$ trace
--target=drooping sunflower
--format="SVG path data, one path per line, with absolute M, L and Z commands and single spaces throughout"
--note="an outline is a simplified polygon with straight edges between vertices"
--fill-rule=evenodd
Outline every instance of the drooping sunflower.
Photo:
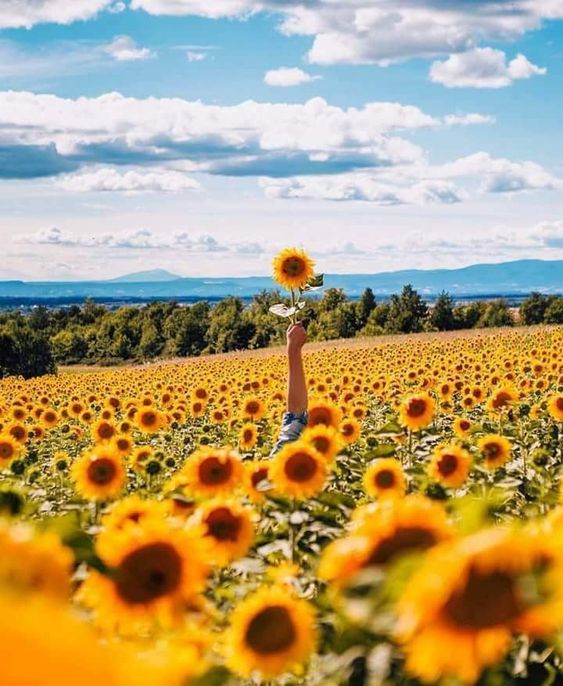
M 228 448 L 211 448 L 204 446 L 190 455 L 181 471 L 181 475 L 185 480 L 187 485 L 191 492 L 197 495 L 208 496 L 226 494 L 231 493 L 241 485 L 243 470 L 241 459 L 237 452 Z
M 496 434 L 489 434 L 480 438 L 478 442 L 478 447 L 485 459 L 485 466 L 489 469 L 495 469 L 503 465 L 510 459 L 511 451 L 511 443 L 507 438 Z
M 324 424 L 317 424 L 316 426 L 306 428 L 302 435 L 302 439 L 310 444 L 324 457 L 327 462 L 332 462 L 339 452 L 343 445 L 344 441 L 339 432 L 335 430 L 332 426 L 328 426 Z
M 369 567 L 385 567 L 395 562 L 404 555 L 422 552 L 454 536 L 454 532 L 443 507 L 438 503 L 418 494 L 413 494 L 401 499 L 393 498 L 384 499 L 375 504 L 362 508 L 353 516 L 350 533 L 328 545 L 323 552 L 319 568 L 319 576 L 339 586 L 344 586 L 352 582 L 355 576 Z
M 18 441 L 8 434 L 0 434 L 0 469 L 9 465 L 20 453 L 22 449 L 22 445 Z
M 76 488 L 79 494 L 86 499 L 96 501 L 116 497 L 122 490 L 126 481 L 126 471 L 121 457 L 112 446 L 99 445 L 93 449 L 82 454 L 73 464 L 71 470 L 72 477 L 76 484 Z
M 247 677 L 257 673 L 263 679 L 269 679 L 299 668 L 308 660 L 316 645 L 316 633 L 314 612 L 312 607 L 307 601 L 294 597 L 286 587 L 271 586 L 262 588 L 241 602 L 232 613 L 230 617 L 230 625 L 225 636 L 225 647 L 227 664 L 238 676 Z
M 399 409 L 399 422 L 404 426 L 412 430 L 418 430 L 427 426 L 431 423 L 434 416 L 435 406 L 435 400 L 426 392 L 422 392 L 407 397 L 401 403 Z
M 289 290 L 302 288 L 313 278 L 315 263 L 303 250 L 296 248 L 288 248 L 283 250 L 274 258 L 273 265 L 273 277 L 275 281 L 285 289 Z
M 170 626 L 179 623 L 188 603 L 197 602 L 199 593 L 203 590 L 209 570 L 207 561 L 210 549 L 199 528 L 176 525 L 176 520 L 146 518 L 136 526 L 131 526 L 113 530 L 113 536 L 104 537 L 97 552 L 111 572 L 110 576 L 92 570 L 79 592 L 79 600 L 94 611 L 94 621 L 103 629 L 110 632 L 117 631 L 125 636 L 144 632 L 153 625 Z
M 265 491 L 260 488 L 269 483 L 269 468 L 271 464 L 271 460 L 257 460 L 244 462 L 244 472 L 243 479 L 246 493 L 251 500 L 258 503 L 264 502 L 265 497 Z
M 421 567 L 410 579 L 398 604 L 397 638 L 405 644 L 407 671 L 426 682 L 436 682 L 442 677 L 454 677 L 465 683 L 475 683 L 483 669 L 496 663 L 507 653 L 513 633 L 525 633 L 532 636 L 542 636 L 550 633 L 563 622 L 563 595 L 561 550 L 548 536 L 498 527 L 457 540 L 431 551 Z M 444 646 L 449 646 L 456 649 L 444 650 Z
M 458 488 L 465 482 L 469 474 L 471 463 L 471 457 L 467 450 L 455 445 L 437 446 L 433 453 L 432 459 L 428 465 L 428 472 L 429 476 L 445 486 L 451 488 Z
M 406 486 L 406 479 L 400 461 L 394 458 L 381 458 L 373 461 L 366 471 L 363 480 L 365 490 L 371 497 L 375 498 L 391 496 L 400 496 L 404 495 Z
M 196 510 L 193 516 L 193 521 L 203 525 L 204 535 L 212 542 L 210 562 L 224 567 L 233 560 L 244 556 L 251 546 L 254 536 L 253 513 L 250 509 L 232 500 L 221 498 L 213 498 L 200 505 Z
M 559 393 L 552 396 L 548 399 L 547 408 L 550 415 L 554 420 L 559 422 L 563 422 L 563 394 Z
M 241 427 L 239 437 L 239 443 L 241 450 L 249 451 L 256 445 L 257 437 L 257 429 L 255 424 L 248 422 Z
M 307 498 L 317 494 L 324 488 L 328 471 L 327 463 L 323 456 L 302 439 L 294 442 L 285 444 L 272 460 L 269 472 L 269 477 L 278 493 L 297 498 Z

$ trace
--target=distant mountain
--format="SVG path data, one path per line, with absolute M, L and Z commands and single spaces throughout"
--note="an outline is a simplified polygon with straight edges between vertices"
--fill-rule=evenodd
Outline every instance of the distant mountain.
M 109 283 L 159 283 L 173 281 L 183 278 L 164 269 L 153 269 L 155 270 L 141 271 L 121 276 L 107 281 Z
M 408 282 L 429 299 L 444 289 L 457 298 L 502 295 L 522 296 L 532 291 L 548 293 L 563 293 L 563 261 L 521 260 L 494 264 L 479 264 L 459 269 L 409 270 L 371 274 L 325 274 L 325 287 L 343 288 L 350 297 L 357 297 L 369 286 L 379 298 L 398 292 Z M 0 297 L 9 304 L 44 302 L 80 302 L 87 296 L 101 301 L 126 302 L 174 299 L 188 301 L 207 299 L 217 300 L 228 295 L 250 298 L 261 290 L 275 288 L 272 278 L 265 276 L 230 278 L 182 278 L 163 270 L 154 270 L 124 276 L 110 281 L 84 282 L 36 282 L 8 281 L 0 282 Z

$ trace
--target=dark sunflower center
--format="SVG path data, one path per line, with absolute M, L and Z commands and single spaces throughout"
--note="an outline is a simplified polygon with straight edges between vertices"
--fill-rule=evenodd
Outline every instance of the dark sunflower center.
M 263 610 L 253 617 L 248 626 L 245 636 L 245 643 L 254 651 L 260 654 L 267 655 L 286 650 L 291 647 L 296 638 L 296 630 L 291 617 L 287 609 L 281 606 L 271 606 Z
M 460 423 L 460 427 L 463 431 L 467 431 L 470 427 L 470 426 L 469 422 L 465 421 L 463 421 Z
M 438 464 L 438 470 L 442 476 L 446 477 L 452 475 L 456 471 L 458 464 L 458 458 L 454 455 L 449 454 L 445 454 L 440 457 Z
M 89 480 L 95 484 L 101 486 L 109 484 L 115 477 L 117 472 L 115 464 L 110 458 L 99 458 L 89 464 L 87 472 Z
M 283 272 L 288 275 L 294 277 L 299 276 L 303 273 L 304 269 L 304 265 L 303 261 L 297 258 L 293 257 L 285 260 L 283 266 Z
M 125 557 L 119 566 L 116 573 L 116 585 L 118 593 L 122 599 L 131 604 L 138 604 L 147 603 L 174 592 L 180 584 L 182 573 L 182 561 L 176 550 L 170 545 L 166 543 L 153 543 L 136 550 Z
M 488 459 L 494 459 L 499 456 L 501 450 L 499 445 L 495 443 L 487 443 L 484 447 L 484 453 Z
M 0 458 L 4 459 L 8 459 L 12 457 L 14 453 L 14 450 L 12 445 L 6 442 L 1 442 L 0 445 Z
M 500 391 L 495 397 L 492 404 L 495 409 L 501 408 L 507 405 L 511 401 L 511 397 L 508 393 Z
M 395 483 L 395 476 L 393 472 L 389 470 L 385 469 L 377 473 L 374 480 L 377 487 L 385 489 L 393 487 Z
M 317 470 L 317 464 L 313 457 L 305 453 L 296 453 L 289 458 L 286 463 L 284 469 L 286 477 L 291 481 L 299 483 L 309 481 L 315 474 Z
M 232 472 L 232 466 L 230 461 L 222 462 L 216 457 L 208 457 L 199 465 L 199 480 L 205 485 L 217 485 L 228 481 Z
M 354 432 L 354 427 L 353 425 L 348 423 L 343 425 L 341 430 L 343 435 L 347 437 L 351 436 Z
M 416 418 L 421 416 L 425 413 L 426 409 L 426 403 L 423 399 L 410 399 L 407 409 L 407 414 L 411 417 Z
M 367 562 L 366 566 L 387 564 L 395 559 L 400 555 L 411 551 L 424 550 L 433 546 L 436 542 L 436 536 L 430 531 L 421 527 L 405 527 L 398 529 L 392 536 L 382 539 L 373 550 Z
M 330 440 L 323 436 L 321 436 L 314 439 L 313 443 L 316 450 L 323 454 L 329 450 L 330 446 Z
M 207 525 L 209 533 L 212 537 L 220 541 L 229 541 L 236 542 L 241 526 L 241 519 L 233 514 L 227 507 L 222 507 L 214 510 L 208 515 L 205 521 Z
M 16 440 L 21 441 L 25 436 L 25 429 L 22 427 L 16 427 L 18 426 L 11 428 L 10 433 Z
M 147 413 L 143 413 L 142 419 L 142 423 L 147 426 L 151 426 L 155 424 L 156 422 L 156 415 L 152 412 L 145 412 Z
M 330 416 L 328 412 L 322 409 L 319 409 L 312 412 L 310 416 L 310 424 L 312 425 L 323 424 L 329 426 L 331 422 L 330 420 Z
M 106 439 L 110 438 L 113 436 L 114 430 L 113 432 L 113 427 L 108 423 L 104 423 L 99 426 L 98 430 L 98 434 L 101 438 Z
M 268 469 L 265 467 L 257 470 L 251 475 L 251 482 L 253 487 L 257 487 L 259 483 L 267 479 L 268 477 Z
M 558 397 L 555 404 L 558 411 L 563 412 L 563 397 Z
M 495 572 L 484 574 L 472 569 L 469 574 L 467 581 L 463 589 L 451 596 L 444 608 L 445 615 L 455 624 L 472 629 L 481 629 L 506 623 L 516 618 L 520 613 L 522 609 L 516 593 L 514 581 L 507 573 Z
M 253 437 L 253 432 L 250 430 L 248 429 L 244 431 L 243 438 L 245 442 L 249 442 L 251 441 Z

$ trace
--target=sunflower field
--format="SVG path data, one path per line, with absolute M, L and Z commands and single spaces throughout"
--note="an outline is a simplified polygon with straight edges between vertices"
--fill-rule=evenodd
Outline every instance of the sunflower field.
M 563 328 L 537 328 L 462 337 L 336 347 L 304 352 L 309 398 L 308 426 L 300 438 L 271 457 L 285 407 L 286 358 L 278 352 L 253 356 L 235 355 L 134 368 L 0 381 L 0 685 L 5 686 L 172 686 L 238 684 L 372 685 L 377 684 L 561 684 L 563 648 L 563 512 L 560 477 L 563 454 Z

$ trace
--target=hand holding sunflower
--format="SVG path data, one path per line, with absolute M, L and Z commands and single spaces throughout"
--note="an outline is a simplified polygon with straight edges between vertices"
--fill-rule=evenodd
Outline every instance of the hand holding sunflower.
M 275 257 L 273 263 L 273 279 L 281 286 L 290 292 L 292 306 L 288 307 L 283 302 L 270 307 L 270 312 L 282 317 L 290 317 L 292 324 L 297 322 L 296 313 L 304 307 L 305 303 L 301 298 L 304 292 L 316 290 L 323 287 L 323 274 L 316 275 L 314 271 L 315 262 L 302 250 L 295 248 L 286 248 Z

